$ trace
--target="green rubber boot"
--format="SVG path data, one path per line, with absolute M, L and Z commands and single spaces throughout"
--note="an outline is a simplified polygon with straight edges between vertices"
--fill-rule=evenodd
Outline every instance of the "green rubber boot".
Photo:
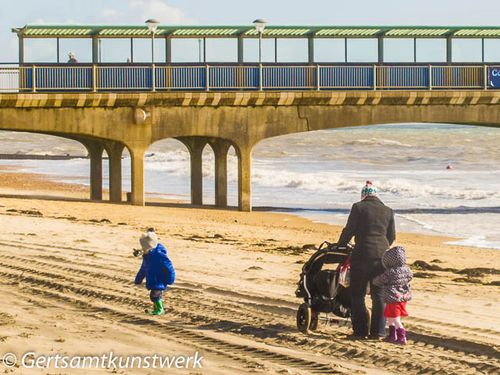
M 154 310 L 149 314 L 154 315 L 163 315 L 165 312 L 162 299 L 161 301 L 160 299 L 159 301 L 154 303 Z

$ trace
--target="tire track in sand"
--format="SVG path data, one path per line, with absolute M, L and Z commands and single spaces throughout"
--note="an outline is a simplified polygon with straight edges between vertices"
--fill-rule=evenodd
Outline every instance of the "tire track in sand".
M 467 326 L 451 323 L 438 321 L 426 318 L 412 317 L 411 321 L 409 325 L 427 332 L 442 329 L 446 329 L 445 334 L 452 334 L 458 331 L 464 334 L 462 338 L 473 336 L 479 339 L 484 339 L 486 335 L 494 339 L 500 335 L 500 330 L 487 329 L 481 328 L 471 328 Z M 0 240 L 0 246 L 4 246 L 11 249 L 13 242 L 20 245 L 16 247 L 42 252 L 41 257 L 49 257 L 55 260 L 54 256 L 47 256 L 47 251 L 53 253 L 54 248 L 53 244 L 36 243 L 23 241 L 13 241 L 5 242 Z M 222 290 L 216 287 L 203 288 L 207 292 L 211 290 L 215 293 L 221 294 L 225 297 L 234 294 L 240 298 L 246 298 L 251 303 L 262 303 L 262 300 L 270 300 L 267 298 L 263 298 L 230 291 Z M 98 268 L 119 273 L 123 272 L 123 268 L 104 266 L 98 263 L 94 264 L 88 264 L 81 262 L 77 262 L 66 260 L 61 257 L 57 257 L 61 262 L 69 264 L 78 264 L 85 267 L 89 267 L 93 269 Z M 282 314 L 288 310 L 283 306 L 289 306 L 290 302 L 285 300 L 273 299 L 269 305 L 263 304 L 263 309 L 274 310 L 272 305 L 277 303 L 278 307 Z M 90 254 L 103 254 L 98 251 L 84 248 L 64 246 L 57 245 L 58 249 L 68 250 L 80 255 L 82 252 Z M 296 311 L 295 307 L 288 309 L 290 316 L 294 316 Z M 122 260 L 124 256 L 106 253 L 106 257 L 110 255 Z M 429 325 L 433 329 L 428 329 Z M 200 287 L 196 284 L 195 288 Z
M 186 328 L 174 322 L 162 322 L 148 316 L 140 315 L 139 318 L 135 309 L 132 313 L 128 308 L 142 304 L 141 300 L 108 293 L 103 293 L 50 280 L 36 276 L 36 269 L 33 275 L 24 275 L 32 272 L 28 270 L 21 270 L 22 274 L 0 271 L 0 275 L 16 284 L 23 283 L 23 289 L 27 284 L 33 293 L 39 293 L 44 295 L 72 305 L 76 304 L 90 311 L 106 315 L 106 319 L 110 317 L 117 318 L 121 323 L 133 324 L 134 329 L 145 329 L 150 334 L 159 332 L 167 338 L 185 345 L 194 346 L 206 351 L 239 361 L 259 366 L 263 363 L 271 363 L 281 366 L 290 367 L 313 374 L 344 374 L 353 370 L 318 360 L 317 362 L 282 353 L 278 350 L 274 351 L 270 347 L 266 348 L 235 343 L 207 335 L 203 332 L 190 328 Z M 0 267 L 6 268 L 3 263 Z M 118 303 L 120 308 L 115 308 Z M 91 298 L 96 298 L 92 302 Z M 109 305 L 113 301 L 113 306 Z
M 79 294 L 83 294 L 92 297 L 98 298 L 104 300 L 119 300 L 123 303 L 124 301 L 128 306 L 142 304 L 141 299 L 123 298 L 123 290 L 118 290 L 115 292 L 119 295 L 112 294 L 108 294 L 93 290 L 89 290 L 84 288 L 75 288 L 70 285 L 52 282 L 50 279 L 58 279 L 57 274 L 49 273 L 42 271 L 49 280 L 43 281 L 47 283 L 57 290 L 69 290 Z M 368 348 L 353 348 L 352 350 L 342 351 L 341 348 L 346 345 L 346 341 L 339 343 L 340 348 L 332 348 L 336 351 L 344 352 L 346 357 L 350 358 L 360 356 L 360 351 Z M 16 269 L 22 272 L 28 272 L 33 274 L 32 279 L 34 278 L 40 282 L 41 282 L 40 276 L 35 276 L 41 273 L 38 270 L 20 266 L 12 266 Z M 387 358 L 383 356 L 376 358 L 372 355 L 368 359 L 375 360 L 376 363 L 383 362 L 387 362 Z M 417 372 L 423 372 L 436 371 L 436 368 L 417 366 L 419 371 Z M 95 272 L 91 277 L 99 279 L 105 276 Z M 408 363 L 404 363 L 406 368 L 410 367 L 416 370 L 418 369 Z M 470 363 L 466 361 L 461 361 L 461 364 L 470 367 Z M 486 366 L 482 365 L 483 366 L 476 366 L 476 369 L 482 369 Z M 124 280 L 113 276 L 114 280 L 119 279 L 120 283 Z M 21 258 L 20 262 L 26 262 L 28 259 Z M 82 272 L 88 277 L 91 272 Z M 69 267 L 68 272 L 76 271 Z M 395 361 L 395 365 L 397 364 L 401 365 L 401 362 Z M 64 280 L 70 276 L 63 276 L 62 279 Z M 489 367 L 490 371 L 494 369 L 494 367 Z M 366 355 L 361 355 L 361 357 L 366 357 Z
M 434 346 L 438 341 L 436 333 L 442 332 L 443 336 L 470 341 L 473 336 L 476 343 L 488 343 L 495 339 L 500 333 L 500 331 L 486 329 L 465 327 L 457 324 L 443 322 L 439 322 L 423 318 L 413 317 L 408 325 L 415 332 L 421 332 L 426 334 L 425 336 L 419 335 L 413 337 L 419 341 L 425 340 L 427 336 L 431 336 Z M 114 267 L 104 266 L 94 263 L 90 265 L 85 263 L 66 260 L 62 257 L 46 256 L 47 251 L 52 249 L 44 244 L 29 243 L 33 246 L 20 245 L 20 247 L 31 250 L 43 252 L 38 256 L 54 260 L 58 260 L 63 263 L 79 264 L 81 266 L 94 269 L 103 269 L 115 272 L 123 272 L 123 269 Z M 266 311 L 271 313 L 276 311 L 279 316 L 288 313 L 289 316 L 295 316 L 296 308 L 287 308 L 282 305 L 290 305 L 290 302 L 286 301 L 273 300 L 280 305 L 277 309 L 271 304 L 267 304 L 260 302 L 260 312 Z M 244 295 L 240 293 L 234 293 L 240 301 L 246 299 L 250 308 L 257 302 L 255 296 Z M 221 295 L 227 300 L 226 296 L 234 294 L 229 291 L 223 291 L 217 288 L 207 287 L 204 291 L 214 290 L 214 293 Z M 68 247 L 64 249 L 77 253 L 83 251 L 95 254 L 93 250 Z M 9 245 L 0 241 L 0 245 Z M 128 282 L 128 280 L 121 279 L 122 282 Z M 458 331 L 462 335 L 457 335 Z

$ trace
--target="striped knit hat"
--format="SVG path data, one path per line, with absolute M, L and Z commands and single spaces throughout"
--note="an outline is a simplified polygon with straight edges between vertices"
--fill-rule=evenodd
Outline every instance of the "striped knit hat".
M 365 186 L 362 188 L 361 193 L 361 199 L 364 199 L 369 196 L 377 196 L 377 190 L 373 185 L 371 181 L 367 180 Z
M 150 250 L 154 248 L 158 245 L 158 240 L 157 236 L 155 232 L 151 230 L 147 230 L 149 231 L 143 234 L 142 234 L 139 240 L 142 249 L 146 254 Z

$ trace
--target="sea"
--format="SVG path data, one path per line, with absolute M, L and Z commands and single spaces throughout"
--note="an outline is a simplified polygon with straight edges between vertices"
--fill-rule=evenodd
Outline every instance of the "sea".
M 351 205 L 360 199 L 360 191 L 366 180 L 370 180 L 377 188 L 381 200 L 395 210 L 398 231 L 440 235 L 455 237 L 451 244 L 500 249 L 500 128 L 443 124 L 409 124 L 367 126 L 336 129 L 295 134 L 263 140 L 254 148 L 252 166 L 252 186 L 253 204 L 256 208 L 302 216 L 316 222 L 345 225 Z M 84 148 L 76 142 L 43 135 L 8 132 L 0 132 L 1 154 L 71 155 L 82 157 L 68 160 L 0 160 L 0 165 L 14 165 L 23 171 L 44 174 L 55 181 L 89 184 L 89 161 Z M 147 197 L 158 197 L 188 202 L 190 197 L 189 152 L 179 141 L 169 139 L 157 142 L 148 149 L 145 160 Z M 214 158 L 212 150 L 206 146 L 203 163 L 204 203 L 214 204 Z M 230 205 L 237 205 L 237 157 L 232 149 L 228 157 L 228 189 Z M 128 156 L 124 153 L 123 167 L 124 191 L 130 190 L 130 164 Z M 104 183 L 107 187 L 107 160 L 103 160 Z

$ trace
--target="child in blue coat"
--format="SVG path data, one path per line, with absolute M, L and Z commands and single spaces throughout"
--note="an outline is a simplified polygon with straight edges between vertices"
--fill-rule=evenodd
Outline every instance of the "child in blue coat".
M 175 271 L 172 262 L 168 257 L 166 248 L 162 244 L 158 242 L 157 236 L 153 229 L 141 235 L 140 242 L 143 253 L 143 257 L 142 264 L 135 278 L 135 284 L 140 285 L 145 277 L 146 279 L 146 287 L 150 292 L 150 298 L 154 305 L 152 311 L 145 311 L 153 315 L 159 315 L 164 314 L 163 297 L 163 293 L 167 288 L 168 285 L 172 285 L 175 280 Z

